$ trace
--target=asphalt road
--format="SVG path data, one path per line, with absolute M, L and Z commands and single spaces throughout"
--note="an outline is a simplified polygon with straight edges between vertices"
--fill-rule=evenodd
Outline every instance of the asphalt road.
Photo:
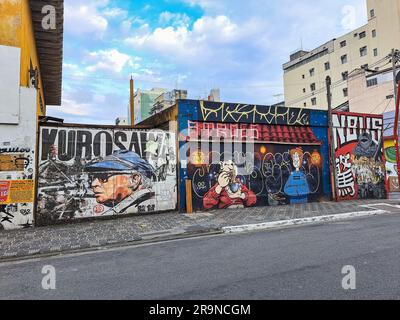
M 246 299 L 400 299 L 400 215 L 395 214 L 338 223 L 294 228 L 276 231 L 199 238 L 91 253 L 11 263 L 0 264 L 0 299 Z M 350 264 L 356 268 L 356 290 L 345 291 L 342 287 L 342 267 Z M 41 272 L 44 265 L 53 265 L 56 271 L 56 290 L 43 290 L 41 284 L 43 276 Z

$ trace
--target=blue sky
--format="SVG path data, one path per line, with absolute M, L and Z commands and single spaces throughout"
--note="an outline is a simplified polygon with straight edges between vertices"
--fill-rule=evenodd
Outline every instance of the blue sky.
M 283 94 L 283 79 L 282 64 L 288 61 L 290 53 L 301 47 L 311 49 L 366 22 L 365 0 L 296 0 L 84 0 L 65 0 L 64 54 L 63 77 L 63 107 L 48 107 L 48 115 L 64 118 L 66 122 L 96 124 L 113 124 L 118 116 L 126 117 L 129 98 L 129 79 L 132 74 L 136 81 L 136 88 L 149 89 L 153 87 L 172 89 L 176 87 L 189 90 L 189 98 L 204 98 L 212 88 L 220 88 L 222 101 L 261 104 L 272 104 L 283 98 L 276 95 Z M 349 6 L 354 9 L 348 11 Z

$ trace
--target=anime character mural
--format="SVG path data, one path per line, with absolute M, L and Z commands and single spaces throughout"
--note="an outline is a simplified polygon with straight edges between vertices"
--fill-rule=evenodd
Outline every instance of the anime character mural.
M 301 147 L 290 150 L 290 155 L 292 159 L 293 166 L 295 169 L 290 175 L 286 183 L 284 188 L 284 192 L 289 198 L 291 204 L 299 204 L 308 202 L 308 196 L 310 191 L 306 176 L 301 170 L 303 165 L 304 157 L 304 153 Z
M 204 209 L 208 210 L 214 208 L 222 209 L 233 208 L 239 208 L 250 207 L 256 204 L 257 200 L 257 196 L 242 183 L 238 178 L 238 170 L 236 165 L 231 160 L 220 163 L 220 170 L 218 174 L 217 183 L 208 191 L 203 200 Z

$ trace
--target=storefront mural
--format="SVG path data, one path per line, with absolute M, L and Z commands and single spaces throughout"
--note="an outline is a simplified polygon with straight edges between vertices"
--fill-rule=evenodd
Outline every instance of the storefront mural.
M 347 113 L 334 113 L 333 118 L 335 155 L 337 183 L 337 195 L 339 200 L 354 199 L 382 199 L 386 198 L 385 180 L 385 165 L 383 153 L 383 117 L 381 116 Z
M 58 222 L 82 218 L 139 213 L 143 214 L 175 209 L 177 200 L 176 161 L 175 139 L 174 134 L 160 131 L 150 132 L 115 129 L 64 127 L 46 127 L 41 127 L 37 216 L 38 225 L 46 225 Z
M 305 203 L 319 200 L 323 198 L 322 173 L 324 162 L 321 147 L 322 142 L 318 140 L 310 127 L 304 127 L 277 125 L 225 124 L 189 121 L 188 126 L 189 158 L 188 177 L 192 182 L 193 206 L 196 211 L 215 209 L 240 208 L 256 206 L 269 206 Z

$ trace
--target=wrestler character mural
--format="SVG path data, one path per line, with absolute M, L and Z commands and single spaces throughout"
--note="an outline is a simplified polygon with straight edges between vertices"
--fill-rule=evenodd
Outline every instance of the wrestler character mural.
M 236 165 L 231 160 L 229 161 L 220 163 L 220 170 L 217 176 L 217 182 L 206 194 L 203 199 L 203 205 L 206 210 L 216 208 L 220 209 L 249 207 L 255 205 L 257 201 L 257 196 L 242 183 L 238 178 L 238 170 Z
M 304 155 L 302 148 L 295 148 L 290 151 L 290 155 L 292 159 L 293 166 L 295 170 L 291 173 L 286 183 L 284 188 L 284 192 L 289 198 L 291 204 L 299 204 L 308 202 L 308 196 L 310 191 L 306 176 L 301 170 L 303 165 Z
M 339 200 L 368 199 L 382 199 L 386 198 L 386 191 L 385 182 L 386 170 L 383 153 L 383 116 L 356 114 L 338 113 L 333 116 L 334 128 L 334 138 L 336 170 L 337 188 L 336 193 Z

